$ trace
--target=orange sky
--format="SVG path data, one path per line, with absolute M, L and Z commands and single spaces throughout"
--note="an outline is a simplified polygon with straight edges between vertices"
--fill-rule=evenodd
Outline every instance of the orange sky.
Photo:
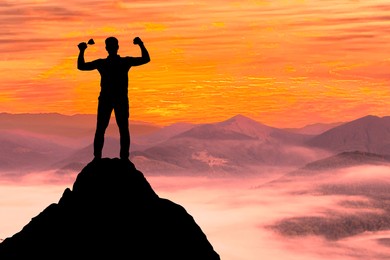
M 66 114 L 95 113 L 99 91 L 99 75 L 97 71 L 87 72 L 77 71 L 76 64 L 79 42 L 94 38 L 96 44 L 86 50 L 86 61 L 106 56 L 104 38 L 115 35 L 119 40 L 121 56 L 140 56 L 139 48 L 131 43 L 135 36 L 141 37 L 150 53 L 152 61 L 144 66 L 132 68 L 129 73 L 130 79 L 129 94 L 132 120 L 140 120 L 165 125 L 179 121 L 199 123 L 224 120 L 237 114 L 242 114 L 269 125 L 279 127 L 298 127 L 313 123 L 348 121 L 369 114 L 381 116 L 390 115 L 390 88 L 389 84 L 390 68 L 390 2 L 383 0 L 326 0 L 256 0 L 248 1 L 214 0 L 210 1 L 168 0 L 105 1 L 101 0 L 3 0 L 0 4 L 0 112 L 20 113 L 55 112 Z

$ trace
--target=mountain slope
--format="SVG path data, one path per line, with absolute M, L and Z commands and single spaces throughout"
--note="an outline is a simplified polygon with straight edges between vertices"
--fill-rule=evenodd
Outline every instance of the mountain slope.
M 346 169 L 351 167 L 368 166 L 390 166 L 390 156 L 357 151 L 351 152 L 344 152 L 311 162 L 302 167 L 289 172 L 265 184 L 257 186 L 259 188 L 264 185 L 277 184 L 289 182 L 297 182 L 302 181 L 306 183 L 309 182 L 313 186 L 319 184 L 318 180 L 332 180 L 340 174 L 340 170 Z
M 131 155 L 132 160 L 136 162 L 142 158 L 142 162 L 146 165 L 148 159 L 151 163 L 162 162 L 175 166 L 180 169 L 197 173 L 205 172 L 210 173 L 224 173 L 234 174 L 255 171 L 257 166 L 268 167 L 301 166 L 311 161 L 325 156 L 326 152 L 308 148 L 301 145 L 312 136 L 297 134 L 264 125 L 246 117 L 239 115 L 225 121 L 212 124 L 206 124 L 198 125 L 167 140 L 142 151 L 134 151 Z
M 367 116 L 341 125 L 327 131 L 307 141 L 307 145 L 331 151 L 337 153 L 348 151 L 359 151 L 380 154 L 390 154 L 390 117 Z
M 356 151 L 352 152 L 343 152 L 336 155 L 332 156 L 319 160 L 309 163 L 303 167 L 291 173 L 300 175 L 305 173 L 312 172 L 312 173 L 317 172 L 327 171 L 350 167 L 366 165 L 390 165 L 390 156 L 386 155 L 382 155 L 371 153 L 365 152 Z
M 131 162 L 117 159 L 104 158 L 98 161 L 92 161 L 79 173 L 72 189 L 67 188 L 58 203 L 53 203 L 32 220 L 19 232 L 0 243 L 0 259 L 120 259 L 192 259 L 219 260 L 220 258 L 201 229 L 183 207 L 157 195 L 142 174 Z
M 17 131 L 21 130 L 27 133 L 40 135 L 49 138 L 53 141 L 61 141 L 62 143 L 76 145 L 81 142 L 85 145 L 85 141 L 89 142 L 93 137 L 96 125 L 96 115 L 90 114 L 78 114 L 69 116 L 56 113 L 24 114 L 18 114 L 0 113 L 0 131 Z M 129 124 L 131 133 L 135 136 L 141 136 L 147 134 L 151 134 L 161 128 L 155 125 L 143 122 L 130 120 Z M 114 116 L 110 121 L 109 127 L 107 128 L 106 135 L 114 137 L 118 136 L 118 130 Z
M 62 146 L 40 137 L 35 137 L 30 135 L 22 134 L 6 131 L 0 131 L 0 171 L 23 172 L 38 170 L 42 170 L 47 166 L 62 158 L 67 156 L 71 153 L 71 149 L 68 147 Z
M 265 142 L 269 142 L 275 140 L 282 141 L 286 144 L 301 144 L 310 138 L 310 135 L 295 133 L 289 131 L 268 126 L 244 116 L 240 115 L 236 115 L 236 116 L 221 122 L 210 124 L 204 124 L 194 127 L 188 131 L 176 136 L 179 137 L 191 137 L 201 139 L 232 139 L 243 140 L 254 139 Z
M 174 136 L 186 131 L 187 131 L 195 126 L 195 125 L 188 123 L 174 123 L 174 124 L 166 126 L 152 133 L 148 134 L 135 136 L 134 140 L 136 144 L 146 146 L 151 146 L 165 141 L 169 139 Z
M 287 130 L 291 132 L 303 134 L 312 135 L 318 135 L 323 133 L 331 129 L 340 125 L 344 124 L 346 122 L 337 122 L 335 123 L 327 123 L 329 124 L 323 123 L 318 123 L 307 125 L 301 128 L 284 128 L 284 130 Z

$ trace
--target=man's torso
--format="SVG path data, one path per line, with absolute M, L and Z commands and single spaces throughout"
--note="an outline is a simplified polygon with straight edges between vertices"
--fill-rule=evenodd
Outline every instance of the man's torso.
M 128 58 L 123 58 L 118 55 L 113 57 L 109 56 L 105 59 L 101 59 L 97 60 L 97 68 L 101 76 L 101 83 L 100 81 L 101 90 L 100 95 L 101 97 L 120 98 L 125 96 L 127 99 L 128 89 L 128 73 L 131 66 Z

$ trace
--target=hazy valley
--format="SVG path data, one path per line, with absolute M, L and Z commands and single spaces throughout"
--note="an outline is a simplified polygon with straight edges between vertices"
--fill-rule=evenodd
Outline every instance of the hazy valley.
M 389 259 L 390 245 L 390 127 L 388 117 L 383 118 L 368 116 L 349 122 L 326 125 L 321 124 L 300 129 L 276 129 L 239 115 L 221 122 L 202 124 L 178 123 L 164 128 L 142 122 L 131 122 L 132 143 L 131 148 L 131 160 L 145 175 L 158 194 L 183 205 L 194 217 L 203 229 L 223 259 L 300 259 L 321 260 L 330 258 L 337 259 Z M 19 121 L 12 115 L 7 115 L 9 122 L 1 121 L 5 115 L 0 115 L 1 159 L 6 163 L 0 165 L 3 195 L 0 203 L 4 212 L 10 212 L 20 216 L 19 229 L 47 204 L 58 199 L 64 188 L 70 186 L 75 176 L 92 158 L 92 143 L 95 117 L 82 118 L 75 124 L 73 133 L 61 128 L 61 123 L 78 119 L 59 115 L 29 115 Z M 104 150 L 104 157 L 118 157 L 119 145 L 116 124 L 109 129 Z M 21 208 L 7 206 L 5 195 L 9 196 L 15 191 L 15 201 Z M 0 237 L 5 237 L 18 230 L 17 226 L 12 228 L 0 228 Z M 7 214 L 3 214 L 0 223 L 7 223 Z M 40 126 L 42 118 L 47 119 L 45 127 Z M 21 186 L 31 185 L 27 193 Z M 42 185 L 49 187 L 43 192 Z M 41 117 L 40 121 L 34 117 Z

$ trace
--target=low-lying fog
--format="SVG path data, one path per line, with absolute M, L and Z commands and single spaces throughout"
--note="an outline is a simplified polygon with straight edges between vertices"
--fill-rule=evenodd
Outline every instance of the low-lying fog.
M 267 177 L 229 178 L 149 176 L 145 174 L 146 178 L 160 197 L 168 199 L 183 206 L 194 218 L 223 260 L 256 260 L 260 259 L 301 260 L 315 260 L 390 259 L 390 168 L 381 166 L 368 166 L 323 173 L 279 178 L 286 172 L 273 173 Z M 65 189 L 72 186 L 77 174 L 61 176 L 50 173 L 39 173 L 26 176 L 15 181 L 8 178 L 0 184 L 0 238 L 5 238 L 14 234 L 51 203 L 57 203 Z

